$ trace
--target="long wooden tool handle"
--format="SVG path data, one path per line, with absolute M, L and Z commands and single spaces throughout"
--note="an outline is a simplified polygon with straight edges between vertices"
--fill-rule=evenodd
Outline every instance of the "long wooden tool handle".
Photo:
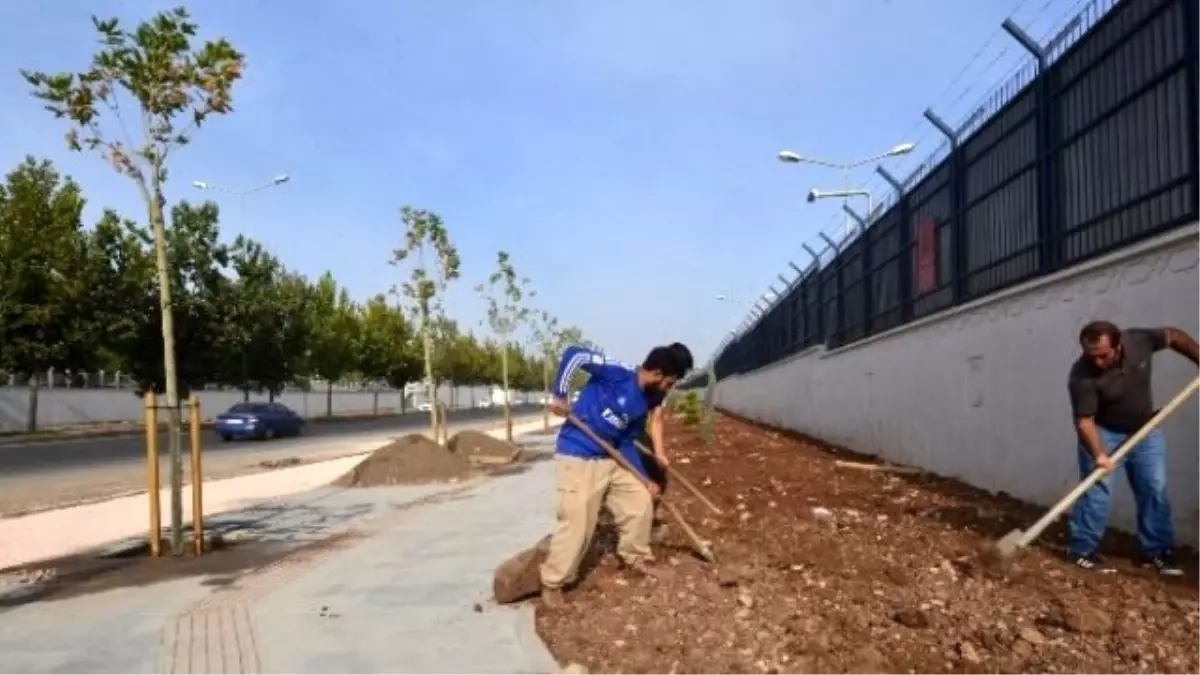
M 600 447 L 615 461 L 623 468 L 631 473 L 645 486 L 649 489 L 649 480 L 633 467 L 630 462 L 607 442 L 598 436 L 588 425 L 577 418 L 573 413 L 569 413 L 567 419 L 582 431 L 595 443 Z
M 678 523 L 692 543 L 697 552 L 704 558 L 712 562 L 715 558 L 711 550 L 691 527 L 683 517 L 674 504 L 664 501 L 663 505 Z
M 703 494 L 677 469 L 673 465 L 669 465 L 666 469 L 668 475 L 676 480 L 700 501 L 717 515 L 723 515 L 723 511 L 718 507 Z M 635 441 L 636 447 L 644 453 L 651 455 L 654 454 L 639 441 Z
M 585 423 L 580 420 L 572 413 L 568 413 L 567 419 L 582 431 L 624 469 L 628 471 L 649 489 L 649 480 L 634 468 L 629 461 L 607 442 L 601 438 Z M 697 551 L 706 559 L 712 559 L 712 553 L 704 542 L 698 536 L 674 506 L 661 497 L 660 500 L 677 521 Z
M 1114 464 L 1118 463 L 1148 435 L 1200 388 L 1200 378 L 1195 378 L 1141 428 L 1125 440 L 1110 456 Z M 1043 517 L 1022 533 L 1016 545 L 1023 547 L 1035 539 L 1056 519 L 1107 473 L 1103 469 L 1097 468 L 1086 478 L 1048 511 Z

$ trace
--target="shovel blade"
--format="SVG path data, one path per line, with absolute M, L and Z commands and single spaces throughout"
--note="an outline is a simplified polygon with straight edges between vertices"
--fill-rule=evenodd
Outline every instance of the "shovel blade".
M 997 555 L 1002 558 L 1008 558 L 1018 553 L 1021 548 L 1021 539 L 1024 534 L 1022 530 L 1014 529 L 997 542 L 994 550 Z

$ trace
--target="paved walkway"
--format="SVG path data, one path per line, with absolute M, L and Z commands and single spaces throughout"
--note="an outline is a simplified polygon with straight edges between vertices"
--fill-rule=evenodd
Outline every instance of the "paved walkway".
M 553 672 L 557 666 L 534 632 L 532 606 L 500 607 L 490 601 L 493 569 L 504 559 L 540 538 L 552 527 L 552 464 L 533 462 L 525 471 L 458 484 L 360 489 L 320 488 L 212 519 L 213 529 L 249 542 L 208 557 L 235 556 L 241 549 L 275 551 L 270 561 L 252 565 L 253 571 L 211 570 L 201 575 L 119 587 L 115 581 L 5 608 L 0 597 L 0 672 L 244 673 Z M 553 436 L 524 438 L 547 452 Z

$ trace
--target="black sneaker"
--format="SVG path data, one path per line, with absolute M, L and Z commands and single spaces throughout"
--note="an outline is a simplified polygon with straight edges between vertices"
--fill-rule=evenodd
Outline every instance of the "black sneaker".
M 1163 553 L 1148 560 L 1145 564 L 1146 567 L 1153 567 L 1161 574 L 1165 576 L 1183 576 L 1184 573 L 1182 569 L 1176 562 L 1171 553 Z
M 1091 554 L 1072 555 L 1070 558 L 1071 563 L 1079 568 L 1091 571 L 1102 571 L 1104 567 L 1105 563 L 1104 559 L 1097 553 L 1089 553 Z

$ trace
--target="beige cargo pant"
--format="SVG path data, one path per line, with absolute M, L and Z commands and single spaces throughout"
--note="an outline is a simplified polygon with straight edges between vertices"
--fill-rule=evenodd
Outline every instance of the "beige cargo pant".
M 588 460 L 558 454 L 555 459 L 557 484 L 556 507 L 557 525 L 551 539 L 548 554 L 541 568 L 542 585 L 549 588 L 560 588 L 575 581 L 581 563 L 587 551 L 596 527 L 600 507 L 605 504 L 612 513 L 620 534 L 617 554 L 625 562 L 634 563 L 651 558 L 650 544 L 653 509 L 652 496 L 639 479 L 610 459 Z

